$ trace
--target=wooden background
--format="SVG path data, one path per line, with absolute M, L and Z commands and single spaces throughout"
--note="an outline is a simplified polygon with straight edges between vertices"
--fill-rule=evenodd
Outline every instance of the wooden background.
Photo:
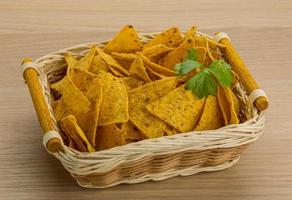
M 50 199 L 152 199 L 222 199 L 226 200 L 257 199 L 281 199 L 285 200 L 292 199 L 292 65 L 291 59 L 292 51 L 292 1 L 269 0 L 263 1 L 247 0 L 243 1 L 223 0 L 219 1 L 205 0 L 167 0 L 159 1 L 149 0 L 145 1 L 127 0 L 88 1 L 52 0 L 41 1 L 37 0 L 0 0 L 0 137 L 0 199 L 7 200 L 35 199 L 39 200 Z M 103 190 L 90 190 L 79 187 L 63 168 L 58 161 L 46 153 L 41 144 L 41 133 L 28 91 L 23 82 L 20 64 L 22 58 L 28 56 L 34 59 L 47 53 L 80 43 L 102 40 L 110 37 L 126 23 L 132 23 L 140 32 L 160 31 L 172 25 L 177 25 L 184 29 L 194 24 L 198 26 L 201 31 L 212 34 L 218 31 L 224 31 L 228 33 L 252 72 L 267 93 L 271 101 L 267 116 L 265 134 L 243 154 L 238 164 L 228 170 L 212 173 L 204 173 L 183 178 L 179 177 L 160 182 L 150 182 L 133 185 L 123 185 Z

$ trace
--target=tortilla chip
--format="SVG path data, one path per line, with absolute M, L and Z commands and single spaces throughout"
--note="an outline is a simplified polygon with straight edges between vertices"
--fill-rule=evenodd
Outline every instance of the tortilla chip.
M 196 37 L 197 28 L 194 26 L 193 26 L 186 32 L 184 40 L 194 38 Z
M 73 68 L 78 61 L 73 57 L 71 53 L 65 53 L 64 56 L 64 58 L 67 64 L 67 69 Z
M 113 72 L 114 71 L 116 71 L 123 75 L 128 76 L 130 75 L 128 71 L 121 66 L 119 64 L 115 59 L 108 54 L 104 52 L 104 51 L 99 48 L 97 48 L 97 52 L 103 62 L 107 64 L 109 69 Z
M 150 68 L 148 68 L 146 69 L 148 76 L 149 74 L 149 76 L 151 80 L 151 81 L 155 81 L 163 78 L 167 78 L 167 76 L 160 74 L 157 72 L 156 72 Z
M 109 70 L 108 65 L 101 59 L 99 55 L 95 55 L 93 58 L 91 66 L 89 70 L 92 73 L 97 74 L 101 71 L 105 71 L 108 72 Z
M 182 36 L 178 28 L 176 27 L 171 27 L 171 28 L 155 36 L 151 41 L 144 45 L 144 48 L 146 48 L 157 45 L 158 44 L 162 44 L 173 48 L 179 46 L 182 42 L 183 41 Z
M 122 79 L 125 85 L 128 92 L 133 89 L 141 86 L 145 84 L 145 82 L 139 79 L 132 77 L 126 77 L 122 78 Z
M 127 121 L 128 121 L 129 117 L 128 108 L 128 96 L 127 91 L 122 79 L 117 78 L 108 73 L 103 73 L 99 75 L 103 85 L 103 100 L 101 106 L 100 113 L 99 126 L 103 126 L 116 123 L 123 123 Z
M 91 144 L 87 139 L 85 135 L 82 131 L 80 127 L 78 125 L 76 121 L 76 119 L 73 115 L 69 115 L 61 120 L 60 123 L 62 129 L 68 137 L 70 137 L 74 142 L 77 147 L 78 150 L 84 152 L 88 151 L 89 152 L 94 152 L 95 150 L 93 146 Z
M 80 114 L 77 118 L 78 123 L 82 130 L 85 134 L 89 141 L 93 144 L 95 144 L 95 140 L 97 127 L 99 119 L 100 109 L 101 104 L 103 99 L 102 90 L 102 85 L 101 80 L 97 79 L 95 79 L 87 92 L 87 95 L 86 95 L 92 104 L 92 106 L 91 110 L 87 113 Z
M 206 48 L 202 47 L 196 47 L 197 53 L 198 53 L 197 56 L 197 61 L 201 63 L 205 63 L 206 58 L 207 56 L 207 52 Z
M 130 53 L 138 51 L 142 49 L 142 44 L 139 38 L 138 34 L 132 25 L 126 25 L 120 30 L 110 42 L 106 45 L 104 49 L 106 53 L 117 52 Z
M 174 135 L 178 133 L 179 133 L 179 131 L 172 127 L 168 125 L 166 125 L 166 129 L 164 131 L 164 136 L 169 136 Z
M 146 82 L 151 82 L 151 80 L 146 71 L 143 61 L 140 57 L 137 57 L 133 62 L 131 66 L 129 71 L 132 76 L 139 78 Z
M 141 57 L 144 63 L 146 68 L 150 68 L 154 71 L 155 71 L 160 74 L 166 76 L 176 76 L 176 75 L 175 71 L 167 69 L 151 61 L 146 57 L 140 53 L 138 53 L 138 56 Z
M 195 40 L 194 38 L 191 38 L 184 40 L 182 44 L 176 48 L 164 57 L 161 59 L 160 64 L 165 67 L 171 70 L 175 70 L 174 69 L 175 64 L 182 62 L 186 57 L 189 50 L 195 46 Z
M 192 92 L 185 89 L 183 85 L 170 92 L 164 96 L 160 99 L 146 106 L 146 108 L 150 113 L 159 118 L 168 124 L 181 132 L 186 132 L 194 130 L 201 116 L 204 105 L 205 99 L 197 99 Z
M 129 70 L 130 67 L 132 63 L 136 58 L 136 55 L 134 54 L 120 53 L 112 52 L 111 54 L 114 59 L 124 68 L 128 70 Z
M 211 96 L 211 95 L 206 98 L 206 100 L 202 115 L 198 124 L 196 128 L 194 129 L 197 131 L 208 130 L 212 130 L 217 129 L 223 126 L 224 126 L 224 121 L 221 110 L 220 109 L 217 98 L 216 96 Z
M 162 57 L 166 54 L 172 50 L 174 49 L 162 44 L 158 44 L 153 46 L 146 48 L 145 47 L 141 53 L 141 54 L 148 58 L 149 60 L 155 63 L 156 62 L 162 58 L 160 57 Z
M 81 113 L 85 113 L 89 111 L 91 107 L 91 103 L 89 101 L 81 91 L 77 88 L 73 82 L 68 79 L 66 86 L 63 91 L 63 93 L 61 97 L 61 101 L 62 101 L 64 106 L 72 113 L 75 115 L 77 115 Z
M 129 92 L 129 110 L 130 120 L 141 132 L 145 138 L 154 138 L 162 136 L 166 125 L 164 122 L 152 115 L 147 111 L 145 107 L 150 103 L 157 100 L 167 93 L 171 90 L 175 88 L 176 82 L 176 78 L 166 78 L 157 81 L 146 84 L 138 88 L 134 89 Z
M 232 91 L 230 88 L 226 87 L 219 87 L 217 93 L 218 102 L 223 115 L 225 125 L 234 124 L 238 124 L 239 122 L 239 121 L 235 108 L 235 103 L 233 98 Z
M 125 141 L 123 133 L 115 124 L 110 124 L 112 125 L 98 127 L 96 141 L 96 149 L 98 150 L 102 150 L 107 149 L 125 144 Z
M 63 102 L 64 101 L 59 100 L 55 102 L 54 101 L 53 108 L 56 120 L 59 121 L 63 118 L 69 115 L 70 113 L 70 112 L 65 106 Z
M 87 71 L 90 69 L 92 62 L 94 55 L 95 57 L 97 47 L 95 46 L 97 45 L 93 45 L 90 49 L 88 53 L 75 63 L 74 67 L 77 68 Z
M 93 80 L 99 77 L 94 74 L 87 71 L 82 70 L 77 68 L 73 68 L 71 74 L 71 79 L 75 86 L 85 95 L 90 87 L 91 87 Z
M 220 54 L 217 52 L 213 50 L 209 50 L 211 54 L 211 56 L 212 56 L 214 60 L 219 60 L 220 58 Z M 204 63 L 205 66 L 209 66 L 213 61 L 209 54 L 208 52 L 205 60 Z
M 143 135 L 142 134 L 139 130 L 134 124 L 129 121 L 125 123 L 122 126 L 122 131 L 124 135 L 126 141 L 138 141 L 143 139 Z

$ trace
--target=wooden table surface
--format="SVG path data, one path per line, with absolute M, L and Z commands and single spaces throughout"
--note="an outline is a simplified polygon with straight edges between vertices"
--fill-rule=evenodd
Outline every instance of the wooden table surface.
M 0 199 L 7 200 L 35 199 L 39 200 L 50 199 L 152 199 L 222 199 L 226 200 L 257 199 L 281 199 L 285 200 L 292 199 L 292 131 L 292 64 L 291 60 L 292 50 L 292 2 L 276 0 L 257 1 L 251 0 L 242 1 L 224 0 L 219 1 L 205 0 L 188 1 L 182 0 L 164 0 L 159 2 L 154 0 L 141 1 L 129 0 L 86 1 L 54 0 L 41 1 L 35 0 L 0 0 L 0 131 L 1 135 L 0 144 Z M 103 190 L 92 189 L 90 190 L 79 187 L 56 159 L 46 153 L 41 144 L 41 132 L 27 88 L 23 82 L 20 64 L 22 58 L 29 56 L 35 59 L 50 52 L 81 43 L 102 40 L 110 37 L 124 25 L 128 23 L 132 24 L 141 32 L 160 31 L 172 25 L 176 25 L 184 29 L 194 24 L 198 26 L 201 31 L 212 34 L 219 31 L 224 31 L 228 33 L 252 72 L 270 98 L 270 107 L 268 111 L 264 135 L 243 154 L 238 164 L 229 169 L 220 172 L 204 173 L 187 177 L 178 177 L 160 182 L 149 182 L 133 185 L 123 185 Z

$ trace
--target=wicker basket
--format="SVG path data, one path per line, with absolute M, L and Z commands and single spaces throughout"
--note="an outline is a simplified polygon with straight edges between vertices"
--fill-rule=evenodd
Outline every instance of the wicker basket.
M 255 106 L 254 102 L 262 98 L 267 102 L 267 98 L 262 90 L 256 87 L 252 88 L 241 78 L 240 82 L 236 86 L 237 95 L 244 106 L 240 113 L 240 117 L 246 122 L 235 125 L 231 125 L 215 130 L 184 133 L 171 136 L 167 136 L 154 139 L 149 139 L 106 150 L 90 153 L 79 152 L 64 145 L 59 133 L 59 129 L 55 120 L 53 111 L 51 106 L 53 102 L 48 84 L 56 81 L 63 77 L 65 73 L 64 53 L 70 52 L 76 57 L 84 55 L 89 49 L 92 44 L 103 46 L 106 42 L 82 44 L 70 48 L 49 54 L 32 62 L 28 60 L 24 60 L 23 64 L 24 70 L 24 77 L 29 88 L 42 129 L 44 133 L 43 143 L 48 152 L 60 160 L 63 165 L 70 173 L 80 186 L 91 188 L 104 188 L 109 187 L 123 183 L 133 184 L 150 180 L 158 181 L 180 175 L 185 176 L 207 171 L 215 171 L 224 169 L 230 167 L 238 161 L 241 153 L 249 144 L 258 139 L 263 132 L 264 124 L 264 111 L 267 105 L 263 107 Z M 156 33 L 144 34 L 140 36 L 143 42 L 149 41 Z M 226 34 L 219 34 L 216 39 L 219 41 L 226 38 L 231 45 Z

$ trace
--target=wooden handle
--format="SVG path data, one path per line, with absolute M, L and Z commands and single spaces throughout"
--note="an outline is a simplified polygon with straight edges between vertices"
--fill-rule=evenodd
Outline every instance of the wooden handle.
M 256 89 L 260 88 L 258 84 L 255 80 L 243 61 L 232 44 L 230 40 L 227 35 L 228 34 L 222 33 L 217 33 L 215 37 L 221 34 L 222 36 L 223 37 L 217 39 L 217 41 L 225 46 L 225 48 L 222 48 L 224 54 L 227 59 L 232 66 L 232 68 L 239 77 L 242 83 L 246 89 L 249 95 L 250 94 Z M 268 101 L 267 97 L 263 96 L 261 96 L 256 99 L 254 103 L 257 109 L 260 111 L 267 109 L 268 105 Z
M 30 92 L 31 97 L 33 102 L 40 125 L 44 134 L 51 130 L 55 129 L 52 119 L 51 119 L 49 110 L 43 94 L 43 91 L 38 78 L 38 73 L 36 69 L 32 68 L 27 68 L 24 72 L 24 79 L 25 79 Z M 47 145 L 47 149 L 52 153 L 57 152 L 63 149 L 62 144 L 62 142 L 57 138 L 53 138 L 48 141 Z M 24 65 L 25 63 L 32 62 L 32 60 L 27 58 L 23 60 L 22 64 Z

